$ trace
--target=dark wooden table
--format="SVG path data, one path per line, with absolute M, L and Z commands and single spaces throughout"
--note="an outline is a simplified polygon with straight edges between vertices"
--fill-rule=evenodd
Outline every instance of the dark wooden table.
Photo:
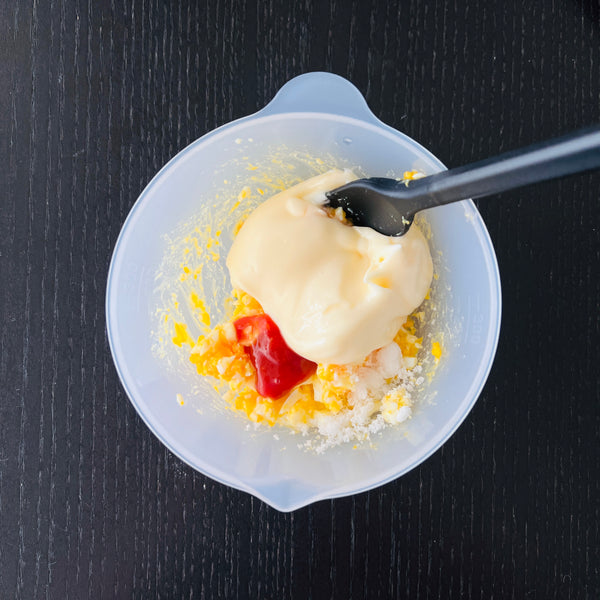
M 156 440 L 130 405 L 115 372 L 105 333 L 104 298 L 108 263 L 122 223 L 143 187 L 168 159 L 207 130 L 261 108 L 287 79 L 310 70 L 330 70 L 353 80 L 381 119 L 420 141 L 448 165 L 457 165 L 600 121 L 600 8 L 597 0 L 417 1 L 331 0 L 164 2 L 160 0 L 7 0 L 0 4 L 0 148 L 2 193 L 0 203 L 0 599 L 167 598 L 353 598 L 528 598 L 600 598 L 599 508 L 600 174 L 587 174 L 518 191 L 478 204 L 496 246 L 503 284 L 503 326 L 496 360 L 486 387 L 470 416 L 447 444 L 413 472 L 382 488 L 283 515 L 244 493 L 229 489 L 186 467 Z

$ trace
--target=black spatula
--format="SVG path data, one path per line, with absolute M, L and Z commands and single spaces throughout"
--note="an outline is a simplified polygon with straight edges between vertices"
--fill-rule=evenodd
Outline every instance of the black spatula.
M 600 167 L 600 126 L 595 126 L 554 139 L 464 166 L 452 169 L 419 179 L 407 181 L 382 178 L 371 178 L 356 180 L 327 193 L 328 203 L 333 208 L 342 207 L 353 225 L 370 227 L 385 235 L 394 236 L 404 235 L 409 229 L 418 211 L 469 198 L 479 198 L 526 185 Z

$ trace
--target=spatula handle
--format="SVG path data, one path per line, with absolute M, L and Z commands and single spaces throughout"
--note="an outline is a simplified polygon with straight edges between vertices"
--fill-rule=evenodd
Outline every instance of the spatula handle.
M 419 196 L 424 201 L 420 208 L 428 208 L 468 198 L 477 198 L 539 182 L 600 167 L 600 126 L 596 125 L 564 136 L 496 156 L 491 158 L 412 181 L 401 194 L 403 198 Z M 426 206 L 427 196 L 431 204 Z

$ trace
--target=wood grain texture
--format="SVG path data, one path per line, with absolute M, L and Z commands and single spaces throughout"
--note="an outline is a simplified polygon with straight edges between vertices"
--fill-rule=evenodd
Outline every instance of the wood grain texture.
M 107 345 L 104 314 L 105 281 L 112 249 L 124 219 L 144 185 L 171 156 L 208 130 L 262 107 L 289 77 L 311 70 L 333 71 L 354 81 L 382 120 L 416 138 L 449 165 L 457 165 L 600 120 L 600 11 L 596 0 L 504 2 L 338 0 L 173 2 L 158 0 L 17 0 L 0 4 L 0 144 L 3 190 L 0 215 L 0 598 L 36 599 L 129 598 L 370 598 L 569 598 L 599 598 L 599 478 L 600 384 L 596 355 L 600 340 L 600 176 L 592 173 L 478 202 L 497 250 L 503 285 L 503 327 L 496 361 L 479 403 L 451 440 L 419 468 L 380 489 L 284 514 L 194 472 L 167 451 L 139 419 L 120 386 Z

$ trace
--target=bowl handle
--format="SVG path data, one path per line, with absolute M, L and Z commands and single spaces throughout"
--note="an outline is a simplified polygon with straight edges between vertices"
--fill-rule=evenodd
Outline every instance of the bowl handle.
M 354 85 L 342 77 L 331 73 L 323 72 L 313 72 L 298 76 L 290 80 L 280 89 L 272 100 L 260 111 L 260 115 L 296 112 L 310 112 L 327 113 L 351 117 L 375 123 L 380 122 L 371 111 L 362 95 Z

